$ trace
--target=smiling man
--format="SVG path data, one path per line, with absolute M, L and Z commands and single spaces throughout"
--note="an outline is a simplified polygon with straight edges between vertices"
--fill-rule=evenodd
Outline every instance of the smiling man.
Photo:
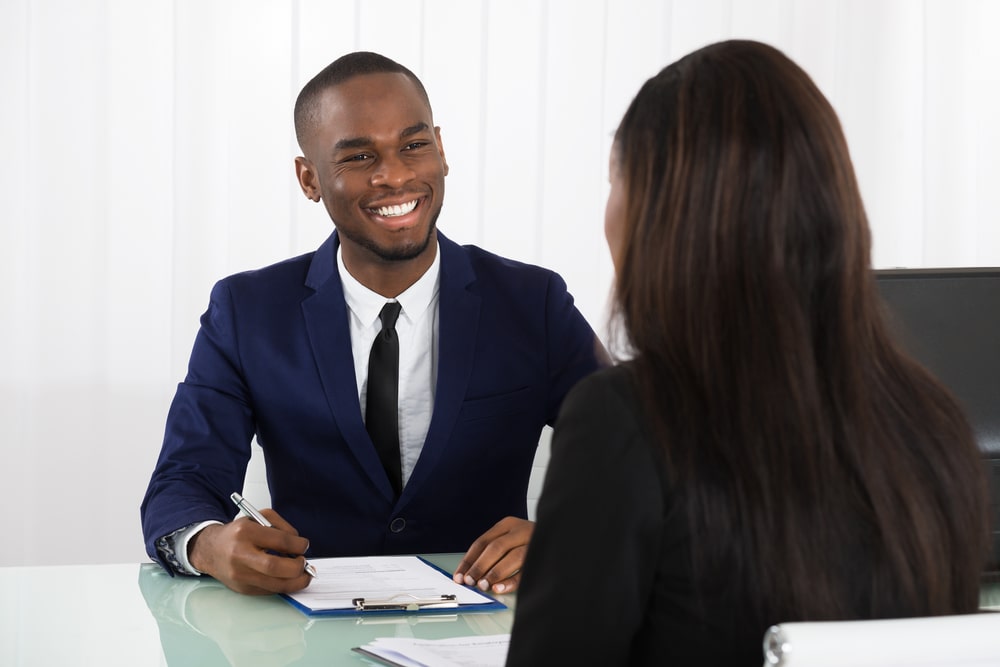
M 465 551 L 455 580 L 495 592 L 515 591 L 533 524 L 527 520 L 526 489 L 541 428 L 553 424 L 566 392 L 605 360 L 603 348 L 575 306 L 563 280 L 551 271 L 501 258 L 474 246 L 458 246 L 436 230 L 448 167 L 425 87 L 409 69 L 376 53 L 356 52 L 336 60 L 304 86 L 295 105 L 295 131 L 303 155 L 295 159 L 295 175 L 306 198 L 324 205 L 336 229 L 316 252 L 223 279 L 214 288 L 192 351 L 187 378 L 179 385 L 167 419 L 164 443 L 140 510 L 148 554 L 172 573 L 212 575 L 237 592 L 292 592 L 308 585 L 304 557 Z M 230 494 L 242 488 L 253 437 L 263 449 L 273 507 L 263 511 L 273 527 L 234 517 Z

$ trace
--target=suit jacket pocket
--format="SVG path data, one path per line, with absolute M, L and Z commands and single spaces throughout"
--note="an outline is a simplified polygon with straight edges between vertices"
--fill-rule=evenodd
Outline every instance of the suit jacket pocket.
M 528 412 L 536 408 L 538 402 L 535 398 L 535 390 L 531 387 L 524 387 L 513 391 L 464 401 L 459 416 L 459 422 L 471 422 L 486 419 L 493 419 L 516 415 Z

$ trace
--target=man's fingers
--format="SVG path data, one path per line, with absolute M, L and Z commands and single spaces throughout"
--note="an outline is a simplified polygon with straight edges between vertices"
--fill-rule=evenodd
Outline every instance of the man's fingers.
M 290 558 L 252 548 L 235 551 L 221 570 L 213 575 L 235 591 L 250 594 L 290 593 L 306 588 L 312 579 L 304 570 L 305 559 L 301 556 Z
M 506 530 L 500 528 L 499 522 L 473 542 L 455 570 L 454 579 L 457 583 L 468 585 L 473 585 L 474 581 L 470 583 L 467 575 L 478 576 L 481 572 L 470 572 L 474 568 L 476 563 L 482 556 L 485 550 L 498 535 L 502 534 Z
M 456 582 L 499 593 L 514 591 L 520 582 L 519 572 L 526 554 L 527 545 L 534 528 L 533 522 L 508 516 L 499 522 L 482 536 L 475 541 L 456 569 L 454 577 Z
M 512 593 L 518 589 L 521 578 L 521 572 L 519 569 L 514 575 L 505 579 L 495 582 L 489 588 L 490 591 L 497 594 L 501 594 Z
M 287 533 L 297 536 L 299 535 L 298 531 L 279 514 L 274 510 L 270 508 L 261 510 L 261 514 L 265 516 L 272 524 L 272 526 Z
M 288 579 L 297 577 L 304 572 L 305 558 L 301 555 L 290 557 L 286 554 L 270 550 L 265 551 L 255 548 L 239 555 L 238 561 L 244 564 L 250 570 L 270 578 Z
M 509 550 L 487 571 L 470 585 L 474 585 L 484 591 L 491 591 L 495 593 L 508 593 L 513 591 L 517 586 L 520 580 L 520 572 L 526 553 L 526 546 L 521 545 Z
M 239 525 L 234 530 L 244 533 L 248 541 L 258 548 L 267 551 L 297 556 L 306 553 L 310 542 L 305 538 L 299 536 L 296 530 L 276 513 L 266 509 L 261 512 L 272 522 L 272 528 L 264 527 L 249 519 L 238 519 L 232 523 Z
M 247 518 L 241 518 L 224 525 L 209 526 L 193 538 L 189 554 L 192 564 L 201 571 L 212 576 L 233 590 L 245 594 L 289 593 L 305 588 L 312 579 L 304 570 L 305 558 L 301 555 L 308 547 L 308 540 L 281 528 L 276 522 L 274 527 L 264 527 Z M 288 526 L 277 514 L 272 515 Z
M 255 570 L 246 570 L 239 576 L 235 577 L 229 582 L 225 582 L 229 587 L 238 592 L 251 595 L 265 595 L 279 593 L 294 593 L 307 587 L 312 582 L 312 577 L 301 571 L 295 576 L 290 578 L 279 578 L 266 576 Z

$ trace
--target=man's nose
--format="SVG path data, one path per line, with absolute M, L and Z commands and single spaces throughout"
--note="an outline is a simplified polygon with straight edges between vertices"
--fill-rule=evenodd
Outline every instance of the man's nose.
M 414 171 L 398 154 L 393 154 L 380 158 L 376 167 L 372 174 L 370 182 L 372 186 L 377 186 L 398 187 L 412 180 L 416 176 Z

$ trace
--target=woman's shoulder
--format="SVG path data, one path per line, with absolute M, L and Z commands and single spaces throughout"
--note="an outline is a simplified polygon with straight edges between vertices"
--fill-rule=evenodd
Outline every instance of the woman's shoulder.
M 631 361 L 600 369 L 580 380 L 570 393 L 570 398 L 575 394 L 577 398 L 584 397 L 591 399 L 609 398 L 614 397 L 626 400 L 630 403 L 634 402 L 638 394 L 636 389 L 634 368 Z
M 619 437 L 628 435 L 635 436 L 645 431 L 642 424 L 639 396 L 632 367 L 628 362 L 596 371 L 580 380 L 568 394 L 560 411 L 560 419 L 563 423 L 574 422 L 582 429 L 595 436 L 605 435 L 610 430 Z

